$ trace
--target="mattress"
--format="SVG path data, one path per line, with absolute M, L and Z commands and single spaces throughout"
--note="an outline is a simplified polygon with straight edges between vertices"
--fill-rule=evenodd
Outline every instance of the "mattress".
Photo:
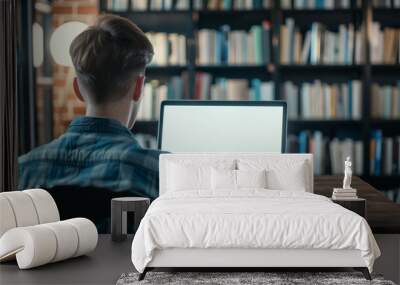
M 306 192 L 257 189 L 243 189 L 239 191 L 231 191 L 227 190 L 216 193 L 193 191 L 173 192 L 162 195 L 153 202 L 141 222 L 132 244 L 132 261 L 137 271 L 142 272 L 152 259 L 156 250 L 177 248 L 182 249 L 216 249 L 220 248 L 271 249 L 308 249 L 359 250 L 366 266 L 372 271 L 374 260 L 381 254 L 367 222 L 360 216 L 332 202 L 326 197 Z

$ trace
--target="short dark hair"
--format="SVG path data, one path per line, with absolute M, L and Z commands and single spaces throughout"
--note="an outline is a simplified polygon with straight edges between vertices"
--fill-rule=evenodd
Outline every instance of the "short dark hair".
M 77 75 L 79 84 L 83 86 L 89 93 L 90 99 L 95 103 L 103 103 L 111 101 L 116 101 L 126 94 L 132 85 L 133 76 L 138 75 L 144 71 L 146 66 L 151 60 L 154 54 L 153 47 L 149 40 L 140 28 L 131 21 L 121 17 L 113 15 L 104 15 L 99 18 L 95 24 L 77 36 L 73 41 L 70 47 L 70 53 Z

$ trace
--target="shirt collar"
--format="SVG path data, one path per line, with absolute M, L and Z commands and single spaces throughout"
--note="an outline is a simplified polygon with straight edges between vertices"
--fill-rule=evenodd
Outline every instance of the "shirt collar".
M 130 136 L 133 137 L 133 135 L 129 129 L 118 121 L 114 119 L 109 118 L 97 117 L 85 116 L 75 118 L 70 124 L 68 131 L 75 132 L 86 132 L 107 133 L 111 133 Z

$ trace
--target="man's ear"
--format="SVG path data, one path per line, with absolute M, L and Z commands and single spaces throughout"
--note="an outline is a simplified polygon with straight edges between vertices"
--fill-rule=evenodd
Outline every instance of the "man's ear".
M 138 76 L 135 83 L 135 87 L 133 95 L 133 100 L 135 101 L 139 101 L 142 91 L 144 83 L 144 82 L 145 77 L 142 75 L 139 76 Z
M 84 102 L 84 100 L 81 94 L 78 83 L 76 76 L 73 81 L 73 86 L 76 97 L 81 101 Z

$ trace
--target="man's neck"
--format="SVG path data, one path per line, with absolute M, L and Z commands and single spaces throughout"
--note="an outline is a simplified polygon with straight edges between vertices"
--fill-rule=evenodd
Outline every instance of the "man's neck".
M 108 106 L 94 106 L 88 105 L 86 109 L 86 116 L 105 118 L 108 118 L 113 119 L 118 121 L 126 127 L 128 123 L 129 109 L 125 112 L 126 106 L 106 105 Z

